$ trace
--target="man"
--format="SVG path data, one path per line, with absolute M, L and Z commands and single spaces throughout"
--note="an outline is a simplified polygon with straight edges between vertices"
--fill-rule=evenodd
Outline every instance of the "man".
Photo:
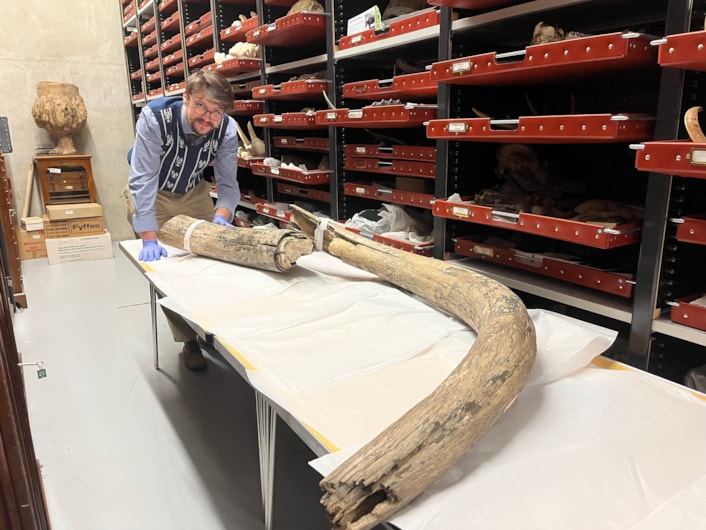
M 128 204 L 128 218 L 143 244 L 138 258 L 142 261 L 153 261 L 167 256 L 167 251 L 157 241 L 157 231 L 167 221 L 179 213 L 230 227 L 240 195 L 237 179 L 237 131 L 234 119 L 225 113 L 233 106 L 233 92 L 230 84 L 221 74 L 200 70 L 189 76 L 184 95 L 157 99 L 147 104 L 142 110 L 136 126 L 136 139 L 129 154 L 130 168 L 126 197 Z M 184 366 L 191 370 L 202 370 L 207 366 L 193 330 L 179 315 L 163 307 L 175 341 L 183 342 L 182 359 Z M 203 172 L 212 162 L 218 195 L 215 207 L 210 194 L 211 184 L 203 179 Z

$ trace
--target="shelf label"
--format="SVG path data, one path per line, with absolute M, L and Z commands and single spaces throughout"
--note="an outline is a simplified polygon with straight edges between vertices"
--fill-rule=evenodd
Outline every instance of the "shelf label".
M 706 149 L 693 149 L 691 152 L 691 164 L 698 165 L 706 165 Z
M 451 73 L 458 74 L 470 71 L 473 65 L 472 60 L 468 59 L 462 61 L 456 62 L 451 65 Z
M 468 126 L 467 123 L 463 122 L 450 122 L 447 127 L 448 132 L 451 133 L 464 133 L 468 130 Z
M 494 252 L 492 248 L 484 247 L 478 245 L 474 245 L 473 248 L 473 253 L 479 255 L 486 256 L 492 258 L 494 257 Z
M 467 207 L 453 206 L 451 210 L 452 215 L 459 217 L 462 217 L 466 218 L 470 217 L 470 208 Z

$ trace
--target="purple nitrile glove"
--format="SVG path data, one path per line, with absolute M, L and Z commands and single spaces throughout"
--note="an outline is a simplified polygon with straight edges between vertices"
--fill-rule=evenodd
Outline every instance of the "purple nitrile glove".
M 159 245 L 157 240 L 144 240 L 143 243 L 143 247 L 140 251 L 139 256 L 139 260 L 147 262 L 152 261 L 158 260 L 162 257 L 167 257 L 167 250 Z
M 234 227 L 234 225 L 228 222 L 224 216 L 219 214 L 215 215 L 212 222 L 215 224 L 227 227 Z

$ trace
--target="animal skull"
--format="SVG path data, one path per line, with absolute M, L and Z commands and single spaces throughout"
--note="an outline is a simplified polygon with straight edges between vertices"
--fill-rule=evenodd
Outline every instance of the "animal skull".
M 301 12 L 324 12 L 325 10 L 321 4 L 315 0 L 299 0 L 295 3 L 294 3 L 287 13 L 289 15 Z

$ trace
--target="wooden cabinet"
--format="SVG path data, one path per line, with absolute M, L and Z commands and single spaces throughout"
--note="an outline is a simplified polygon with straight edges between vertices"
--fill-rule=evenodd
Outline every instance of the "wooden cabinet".
M 72 203 L 96 203 L 96 193 L 92 171 L 91 160 L 91 155 L 76 154 L 54 156 L 50 155 L 38 156 L 34 157 L 35 174 L 42 193 L 44 205 L 50 205 Z

